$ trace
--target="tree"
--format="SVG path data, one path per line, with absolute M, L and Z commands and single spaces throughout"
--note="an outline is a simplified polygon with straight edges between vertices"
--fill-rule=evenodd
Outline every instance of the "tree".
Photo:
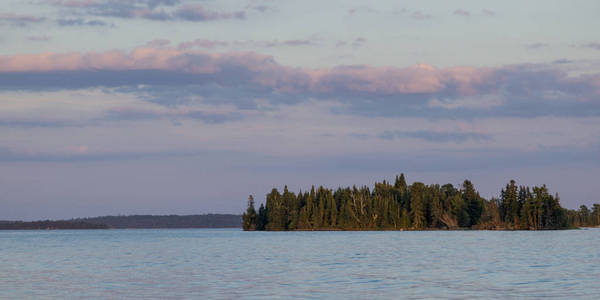
M 252 195 L 250 195 L 248 199 L 248 207 L 246 212 L 242 215 L 243 225 L 243 229 L 246 230 L 255 230 L 256 228 L 256 213 L 254 205 L 254 199 Z
M 509 184 L 506 185 L 506 189 L 501 190 L 501 215 L 502 219 L 509 227 L 513 228 L 518 227 L 518 223 L 520 208 L 521 210 L 518 200 L 517 187 L 515 181 L 511 180 Z
M 281 196 L 277 189 L 273 188 L 271 193 L 267 194 L 266 202 L 266 206 L 268 221 L 266 225 L 266 230 L 287 230 L 287 223 L 286 210 L 282 201 Z
M 469 180 L 465 180 L 462 187 L 463 199 L 467 207 L 467 212 L 469 216 L 469 226 L 476 225 L 479 221 L 480 218 L 483 211 L 483 204 L 481 198 L 474 188 L 473 184 Z
M 426 208 L 426 204 L 424 194 L 425 184 L 418 182 L 414 182 L 410 189 L 411 206 L 412 222 L 414 227 L 418 229 L 422 229 L 427 227 Z
M 263 204 L 261 204 L 259 208 L 259 209 L 256 221 L 256 230 L 265 230 L 268 223 L 268 215 L 267 210 Z

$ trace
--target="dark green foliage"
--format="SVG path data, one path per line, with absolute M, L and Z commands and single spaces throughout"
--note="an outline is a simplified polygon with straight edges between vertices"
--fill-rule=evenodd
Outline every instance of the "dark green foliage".
M 261 204 L 256 220 L 256 225 L 255 229 L 258 230 L 264 230 L 266 229 L 266 225 L 268 221 L 267 211 L 263 204 Z
M 242 215 L 243 225 L 243 229 L 246 230 L 255 230 L 257 221 L 256 219 L 257 217 L 256 211 L 254 205 L 254 199 L 252 195 L 250 195 L 248 201 L 248 207 L 246 212 Z
M 254 201 L 248 201 L 248 209 L 244 216 L 244 229 L 251 230 L 405 230 L 469 228 L 478 229 L 515 229 L 534 230 L 567 228 L 575 226 L 591 226 L 600 224 L 600 205 L 595 204 L 592 212 L 584 206 L 578 211 L 568 211 L 560 206 L 558 195 L 554 196 L 550 195 L 545 185 L 541 187 L 518 187 L 512 179 L 501 192 L 501 199 L 493 198 L 489 201 L 481 197 L 469 180 L 465 180 L 459 190 L 451 184 L 439 185 L 426 185 L 418 181 L 408 186 L 403 173 L 396 177 L 393 185 L 387 182 L 375 183 L 372 192 L 367 186 L 339 188 L 335 191 L 324 187 L 312 187 L 310 192 L 299 192 L 297 196 L 286 187 L 281 195 L 275 188 L 266 197 L 266 208 L 262 204 L 253 225 L 245 222 L 251 222 L 254 209 Z

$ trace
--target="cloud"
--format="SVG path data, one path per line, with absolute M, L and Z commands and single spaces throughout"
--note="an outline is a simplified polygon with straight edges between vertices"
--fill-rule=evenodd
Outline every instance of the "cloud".
M 67 8 L 78 8 L 101 7 L 107 7 L 111 5 L 118 6 L 120 2 L 128 5 L 132 5 L 145 6 L 152 9 L 158 6 L 174 6 L 180 3 L 180 0 L 129 0 L 125 1 L 113 0 L 46 0 L 41 2 L 50 5 L 62 7 Z
M 471 16 L 471 13 L 469 11 L 461 9 L 458 9 L 454 11 L 453 14 L 454 15 L 462 16 L 467 17 Z
M 144 19 L 156 21 L 184 21 L 199 22 L 232 19 L 243 19 L 247 16 L 245 10 L 230 12 L 216 11 L 208 9 L 201 5 L 197 4 L 188 4 L 178 5 L 182 2 L 178 0 L 132 0 L 128 1 L 112 0 L 51 0 L 44 3 L 69 9 L 74 16 L 85 14 L 93 16 L 109 17 L 127 19 Z M 82 25 L 76 22 L 75 25 Z
M 410 14 L 411 18 L 418 20 L 427 20 L 432 18 L 433 17 L 429 14 L 424 13 L 420 11 L 414 11 L 411 15 Z
M 362 37 L 358 37 L 354 39 L 351 44 L 353 48 L 357 48 L 362 46 L 368 41 L 364 38 Z
M 105 116 L 99 121 L 112 120 L 153 120 L 164 119 L 173 120 L 192 119 L 201 121 L 210 124 L 219 124 L 230 121 L 238 120 L 242 120 L 242 114 L 238 112 L 229 112 L 207 111 L 203 110 L 186 108 L 179 109 L 173 108 L 156 110 L 158 109 L 142 109 L 134 107 L 117 107 L 107 111 Z
M 250 8 L 261 13 L 264 13 L 272 11 L 277 11 L 277 8 L 270 6 L 268 6 L 263 4 L 259 4 L 261 5 L 250 5 L 246 8 Z
M 147 42 L 145 46 L 147 47 L 154 48 L 166 47 L 167 46 L 171 43 L 171 41 L 166 39 L 157 39 L 155 40 L 154 40 Z
M 185 5 L 179 8 L 173 13 L 172 18 L 189 21 L 208 21 L 224 19 L 245 19 L 246 15 L 245 11 L 227 12 L 220 12 L 208 10 L 200 5 Z
M 527 48 L 531 50 L 536 50 L 538 49 L 545 48 L 549 47 L 549 44 L 545 43 L 538 42 L 536 43 L 527 44 L 526 47 Z
M 56 21 L 59 26 L 67 27 L 68 26 L 109 26 L 109 24 L 101 20 L 86 20 L 79 18 L 77 19 L 59 19 Z
M 552 63 L 555 64 L 567 64 L 576 62 L 573 60 L 571 60 L 563 58 L 564 59 L 558 59 L 553 61 Z
M 484 15 L 489 16 L 494 16 L 496 15 L 495 11 L 493 11 L 488 9 L 484 9 L 481 11 Z
M 596 42 L 590 42 L 588 43 L 582 44 L 581 47 L 586 48 L 588 48 L 596 50 L 600 50 L 600 43 Z
M 354 39 L 349 41 L 345 41 L 341 40 L 336 42 L 335 45 L 337 47 L 341 47 L 350 46 L 355 49 L 363 46 L 367 41 L 367 39 L 363 37 L 358 37 Z
M 186 50 L 196 48 L 201 48 L 210 49 L 220 47 L 226 47 L 232 44 L 228 41 L 216 40 L 201 39 L 197 39 L 193 41 L 184 42 L 180 43 L 177 48 L 179 50 Z
M 359 7 L 355 7 L 348 9 L 347 14 L 352 15 L 353 15 L 361 13 L 365 13 L 378 14 L 379 12 L 379 11 L 373 8 L 366 6 L 361 6 Z
M 308 39 L 297 39 L 280 41 L 276 40 L 272 41 L 260 42 L 258 44 L 268 48 L 277 47 L 288 47 L 305 46 L 309 46 L 316 45 L 317 43 L 315 38 L 310 38 Z
M 27 40 L 32 41 L 39 42 L 43 42 L 51 40 L 51 37 L 50 37 L 46 35 L 40 35 L 38 36 L 29 36 L 28 35 Z
M 387 130 L 377 136 L 378 138 L 388 140 L 407 138 L 419 139 L 435 143 L 445 143 L 450 142 L 459 143 L 463 143 L 469 140 L 482 141 L 487 141 L 492 140 L 492 136 L 486 134 L 471 132 L 462 132 L 440 131 L 411 131 Z
M 189 50 L 195 48 L 211 49 L 225 47 L 252 48 L 268 48 L 291 47 L 314 46 L 318 45 L 320 40 L 317 36 L 312 36 L 312 37 L 301 39 L 279 40 L 262 41 L 252 40 L 241 41 L 237 40 L 231 41 L 219 40 L 197 39 L 193 41 L 184 42 L 180 43 L 177 47 L 178 50 Z
M 0 13 L 0 24 L 6 24 L 14 26 L 18 26 L 22 27 L 26 26 L 30 24 L 39 23 L 43 22 L 46 19 L 43 17 L 39 17 L 27 15 L 22 15 L 11 13 Z
M 439 68 L 424 64 L 404 68 L 361 65 L 340 66 L 332 68 L 306 69 L 281 65 L 270 56 L 249 52 L 211 53 L 181 50 L 167 47 L 157 48 L 140 47 L 130 52 L 115 51 L 82 53 L 49 53 L 0 56 L 0 90 L 78 89 L 96 87 L 117 87 L 124 91 L 137 94 L 155 103 L 178 105 L 195 95 L 204 95 L 208 101 L 228 103 L 244 107 L 254 107 L 256 99 L 264 99 L 275 104 L 291 104 L 312 99 L 334 99 L 346 105 L 336 112 L 353 114 L 406 116 L 414 114 L 431 117 L 461 117 L 556 115 L 600 115 L 600 74 L 589 74 L 574 76 L 555 68 L 555 64 L 527 64 L 488 68 L 461 67 Z

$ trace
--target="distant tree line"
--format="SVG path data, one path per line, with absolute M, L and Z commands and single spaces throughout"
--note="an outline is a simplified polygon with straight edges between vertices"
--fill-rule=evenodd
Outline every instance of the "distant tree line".
M 117 229 L 152 228 L 238 228 L 242 227 L 242 219 L 240 214 L 206 214 L 204 215 L 140 215 L 118 216 L 106 216 L 53 221 L 49 220 L 28 222 L 18 221 L 0 221 L 0 230 L 33 229 L 106 229 L 113 228 Z
M 242 220 L 240 214 L 206 214 L 202 215 L 139 215 L 117 216 L 107 216 L 78 219 L 77 220 L 89 223 L 106 225 L 111 228 L 200 228 L 240 228 L 242 225 Z
M 106 225 L 102 224 L 96 224 L 79 221 L 60 220 L 58 221 L 44 220 L 46 221 L 33 221 L 29 222 L 17 221 L 0 221 L 0 230 L 24 230 L 57 229 L 105 229 L 110 228 Z
M 473 229 L 514 230 L 523 230 L 562 229 L 583 226 L 597 226 L 600 222 L 600 205 L 595 204 L 591 210 L 584 206 L 578 210 L 568 210 L 561 207 L 558 195 L 552 196 L 545 185 L 531 188 L 524 186 L 517 186 L 513 179 L 501 190 L 500 197 L 487 200 L 481 197 L 469 180 L 465 180 L 460 187 L 455 187 L 451 184 L 440 185 L 436 184 L 426 185 L 418 181 L 408 186 L 403 173 L 396 177 L 393 185 L 385 181 L 376 184 L 371 191 L 367 186 L 340 188 L 333 190 L 322 187 L 312 187 L 309 191 L 293 193 L 285 186 L 282 194 L 276 188 L 266 195 L 266 205 L 261 204 L 257 212 L 253 196 L 249 197 L 247 210 L 242 217 L 244 230 L 403 230 L 450 229 L 468 228 Z

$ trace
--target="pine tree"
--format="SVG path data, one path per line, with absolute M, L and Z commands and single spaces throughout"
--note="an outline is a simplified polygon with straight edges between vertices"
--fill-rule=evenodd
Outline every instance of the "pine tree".
M 482 213 L 483 207 L 479 194 L 475 190 L 473 184 L 469 180 L 465 180 L 462 187 L 463 199 L 467 207 L 467 212 L 469 216 L 469 226 L 475 225 L 477 224 Z
M 246 213 L 242 214 L 243 224 L 243 230 L 255 230 L 256 228 L 256 217 L 257 217 L 254 205 L 254 199 L 252 195 L 250 195 L 248 199 L 248 207 Z
M 413 226 L 418 229 L 422 229 L 427 227 L 426 210 L 426 205 L 424 197 L 424 184 L 419 182 L 414 182 L 410 189 L 411 208 L 412 220 Z

